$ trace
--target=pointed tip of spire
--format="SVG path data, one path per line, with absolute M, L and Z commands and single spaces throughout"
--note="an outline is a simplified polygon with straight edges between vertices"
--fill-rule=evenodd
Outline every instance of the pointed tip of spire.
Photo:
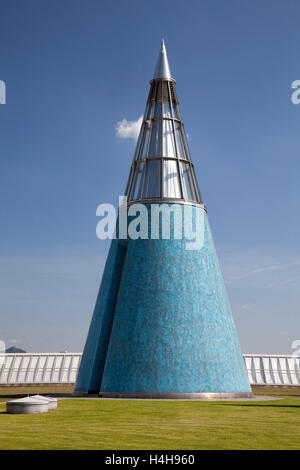
M 171 79 L 172 78 L 170 69 L 168 61 L 164 38 L 162 38 L 161 47 L 158 58 L 154 74 L 153 79 L 163 78 L 167 79 Z

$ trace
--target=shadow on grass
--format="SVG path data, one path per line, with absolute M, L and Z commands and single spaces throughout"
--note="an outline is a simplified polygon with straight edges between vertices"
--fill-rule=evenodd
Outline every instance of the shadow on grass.
M 265 403 L 248 403 L 238 402 L 224 403 L 220 403 L 219 401 L 218 405 L 222 406 L 226 406 L 245 407 L 260 407 L 267 408 L 265 407 L 272 408 L 300 408 L 300 402 L 298 406 L 298 404 L 274 404 L 263 402 Z

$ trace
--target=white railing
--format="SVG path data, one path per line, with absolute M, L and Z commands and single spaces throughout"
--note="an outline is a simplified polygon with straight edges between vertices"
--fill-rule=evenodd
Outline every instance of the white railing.
M 0 385 L 11 385 L 34 384 L 71 384 L 75 383 L 82 353 L 22 353 L 20 354 L 0 354 Z M 300 386 L 300 357 L 296 357 L 291 355 L 245 354 L 243 355 L 249 379 L 251 385 L 289 385 Z
M 43 383 L 47 384 L 56 383 L 66 384 L 75 382 L 81 358 L 81 353 L 21 353 L 17 354 L 4 354 L 0 355 L 0 384 L 34 384 Z
M 250 385 L 282 385 L 286 386 L 289 385 L 300 386 L 300 356 L 285 355 L 255 354 L 244 354 L 243 356 L 248 374 Z

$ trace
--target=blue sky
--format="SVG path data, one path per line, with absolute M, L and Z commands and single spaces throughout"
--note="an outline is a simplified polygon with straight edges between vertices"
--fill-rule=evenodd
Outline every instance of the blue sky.
M 6 82 L 8 103 L 0 107 L 0 339 L 29 351 L 82 351 L 99 285 L 109 243 L 96 239 L 96 206 L 103 202 L 117 203 L 118 195 L 124 192 L 135 144 L 133 140 L 116 137 L 116 124 L 123 119 L 134 121 L 142 115 L 162 36 L 165 38 L 172 73 L 177 82 L 177 92 L 202 195 L 206 204 L 243 352 L 292 353 L 291 342 L 300 338 L 299 170 L 300 138 L 300 107 L 291 103 L 291 83 L 300 78 L 299 26 L 300 4 L 295 0 L 232 0 L 174 1 L 124 1 L 106 2 L 91 0 L 0 0 L 0 79 Z

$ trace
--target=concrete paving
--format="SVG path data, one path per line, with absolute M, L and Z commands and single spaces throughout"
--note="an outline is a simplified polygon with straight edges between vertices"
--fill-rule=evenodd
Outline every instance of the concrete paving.
M 88 400 L 103 400 L 101 401 L 110 400 L 127 400 L 131 401 L 135 400 L 136 401 L 181 401 L 192 402 L 196 401 L 207 402 L 222 402 L 226 401 L 231 402 L 257 402 L 264 401 L 281 400 L 285 397 L 263 396 L 255 396 L 251 398 L 240 398 L 206 399 L 201 398 L 197 399 L 165 399 L 143 398 L 106 398 L 94 396 L 84 397 L 77 397 L 69 395 L 70 396 L 64 395 L 64 396 L 57 394 L 55 396 L 60 399 Z

